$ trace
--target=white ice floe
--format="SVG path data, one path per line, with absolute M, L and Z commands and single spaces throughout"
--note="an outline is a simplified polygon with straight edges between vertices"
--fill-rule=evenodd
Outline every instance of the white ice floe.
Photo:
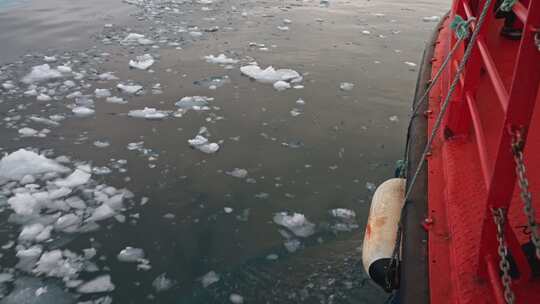
M 97 99 L 98 98 L 103 98 L 110 97 L 111 95 L 111 93 L 109 89 L 101 89 L 97 88 L 99 89 L 95 89 L 94 93 Z
M 236 304 L 242 304 L 244 303 L 244 299 L 241 295 L 232 293 L 234 294 L 230 294 L 229 299 L 231 303 Z
M 123 44 L 127 44 L 140 43 L 138 42 L 145 39 L 145 36 L 141 34 L 135 33 L 129 33 L 122 41 Z
M 99 75 L 98 74 L 98 78 L 101 80 L 108 81 L 114 80 L 118 80 L 118 76 L 117 78 L 112 72 L 105 72 L 107 73 L 103 73 Z
M 430 16 L 424 17 L 421 19 L 425 22 L 438 22 L 442 19 L 441 18 L 440 16 L 437 16 L 433 15 L 435 16 Z
M 81 106 L 80 107 L 76 107 L 72 109 L 72 111 L 76 116 L 83 117 L 87 117 L 92 115 L 95 114 L 95 110 L 92 109 L 87 107 Z
M 356 213 L 352 210 L 343 208 L 335 208 L 337 209 L 332 209 L 330 212 L 332 216 L 339 218 L 348 219 L 353 219 L 356 217 Z
M 13 180 L 17 181 L 21 180 L 24 176 L 31 175 L 35 175 L 52 172 L 57 173 L 65 173 L 70 171 L 69 169 L 61 165 L 56 162 L 34 152 L 23 149 L 21 149 L 4 157 L 0 161 L 0 185 L 7 181 Z
M 303 214 L 298 213 L 294 213 L 290 215 L 286 212 L 275 213 L 273 220 L 276 224 L 280 225 L 287 228 L 297 236 L 302 237 L 307 237 L 313 235 L 315 232 L 315 224 L 309 222 Z
M 210 143 L 208 139 L 205 137 L 201 135 L 197 135 L 195 138 L 188 140 L 188 143 L 194 148 L 204 153 L 208 154 L 212 154 L 218 151 L 220 147 L 219 144 L 215 143 Z
M 217 56 L 212 55 L 206 56 L 204 58 L 208 63 L 219 64 L 235 64 L 239 62 L 238 60 L 232 58 L 228 58 L 225 54 L 221 54 Z
M 297 239 L 289 239 L 284 242 L 284 246 L 288 252 L 293 253 L 297 251 L 301 246 L 301 242 Z
M 74 172 L 67 177 L 63 179 L 56 180 L 54 183 L 59 187 L 63 187 L 72 188 L 86 184 L 90 179 L 91 178 L 91 174 L 87 172 L 80 169 L 76 169 Z
M 163 111 L 152 108 L 145 107 L 144 109 L 133 110 L 129 111 L 128 116 L 136 118 L 143 118 L 151 120 L 156 120 L 163 119 L 169 116 L 170 111 Z
M 280 81 L 293 82 L 297 82 L 302 80 L 302 76 L 297 72 L 293 70 L 289 69 L 280 69 L 276 70 L 271 66 L 263 70 L 259 66 L 255 65 L 248 65 L 240 68 L 241 72 L 245 75 L 258 81 L 264 83 L 274 83 Z
M 139 85 L 134 85 L 118 84 L 117 87 L 121 92 L 128 94 L 133 94 L 137 93 L 143 89 L 143 87 Z
M 116 214 L 114 210 L 108 205 L 106 204 L 102 204 L 102 205 L 95 209 L 91 216 L 85 221 L 90 222 L 95 222 L 104 220 L 112 217 Z
M 111 278 L 110 275 L 103 275 L 96 278 L 81 285 L 76 289 L 80 293 L 96 293 L 109 292 L 114 290 L 115 288 L 114 284 L 111 282 Z
M 42 64 L 44 65 L 34 66 L 29 74 L 22 78 L 21 82 L 28 84 L 46 81 L 63 77 L 62 73 L 55 69 L 51 69 L 48 64 Z
M 122 262 L 138 262 L 142 259 L 144 259 L 144 253 L 143 249 L 130 247 L 129 246 L 124 249 L 120 251 L 120 252 L 117 256 L 118 260 Z
M 154 64 L 155 61 L 153 57 L 149 54 L 144 54 L 144 55 L 136 57 L 136 60 L 130 60 L 129 65 L 130 67 L 142 70 L 146 70 L 147 69 Z
M 392 116 L 390 116 L 389 119 L 391 122 L 398 122 L 399 120 L 398 116 L 394 115 Z
M 205 288 L 219 281 L 220 280 L 220 276 L 214 271 L 210 271 L 207 273 L 200 279 L 203 286 Z
M 273 85 L 274 89 L 276 89 L 278 91 L 283 91 L 287 89 L 291 88 L 291 87 L 290 83 L 281 80 L 276 82 Z
M 278 30 L 283 31 L 289 31 L 289 27 L 287 26 L 277 26 Z
M 354 88 L 354 84 L 352 83 L 346 82 L 342 82 L 340 85 L 340 89 L 344 91 L 349 91 L 353 89 Z
M 229 171 L 226 172 L 227 175 L 238 178 L 244 178 L 247 176 L 248 172 L 246 169 L 234 168 L 233 170 Z
M 106 102 L 118 104 L 126 104 L 128 103 L 127 100 L 124 99 L 120 97 L 115 96 L 111 96 L 106 98 Z
M 406 61 L 403 63 L 411 67 L 416 67 L 417 65 L 417 64 L 413 62 Z
M 152 283 L 152 285 L 156 291 L 157 292 L 167 291 L 168 290 L 172 288 L 176 283 L 175 281 L 167 277 L 168 276 L 164 273 L 156 277 Z
M 193 110 L 207 110 L 211 109 L 208 106 L 209 101 L 213 101 L 215 99 L 214 98 L 203 96 L 187 96 L 182 98 L 174 104 L 178 107 L 178 108 L 186 110 L 192 109 Z
M 52 99 L 49 95 L 42 93 L 40 93 L 36 98 L 37 101 L 43 101 L 41 102 L 51 101 Z
M 32 128 L 26 127 L 23 128 L 19 129 L 18 132 L 22 137 L 31 137 L 38 136 L 39 133 L 40 132 Z
M 110 143 L 108 141 L 104 141 L 96 140 L 98 141 L 94 141 L 93 145 L 99 148 L 105 148 L 110 146 Z

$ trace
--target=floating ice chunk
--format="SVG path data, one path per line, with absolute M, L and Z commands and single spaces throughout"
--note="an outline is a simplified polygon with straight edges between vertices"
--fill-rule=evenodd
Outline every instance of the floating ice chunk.
M 288 252 L 293 253 L 297 251 L 301 247 L 301 243 L 299 240 L 295 239 L 289 239 L 284 242 L 284 246 Z
M 301 110 L 296 108 L 293 108 L 290 112 L 291 116 L 296 117 L 302 114 Z
M 275 70 L 271 65 L 263 71 L 258 65 L 248 65 L 240 68 L 241 72 L 245 75 L 258 81 L 264 83 L 274 83 L 280 81 L 294 82 L 302 79 L 301 75 L 297 72 L 293 70 L 289 69 L 281 69 Z
M 278 26 L 278 28 L 277 26 L 278 30 L 283 31 L 289 31 L 289 27 L 287 26 Z
M 130 67 L 142 70 L 146 70 L 147 69 L 155 63 L 154 58 L 149 54 L 144 54 L 144 55 L 136 57 L 136 60 L 130 60 L 129 65 Z
M 274 82 L 273 87 L 278 91 L 283 91 L 287 89 L 291 88 L 291 86 L 288 82 L 279 80 L 281 81 Z
M 54 62 L 56 62 L 57 61 L 56 56 L 44 56 L 44 60 L 43 58 L 44 61 L 49 63 Z
M 98 98 L 103 98 L 110 97 L 111 95 L 111 93 L 109 89 L 101 89 L 97 88 L 99 89 L 95 89 L 94 93 L 97 99 Z
M 129 111 L 128 116 L 136 118 L 154 119 L 155 120 L 161 119 L 165 118 L 169 116 L 169 112 L 167 111 L 163 111 L 157 110 L 154 108 L 149 108 L 145 107 L 144 109 L 140 110 L 133 110 Z
M 181 99 L 175 103 L 175 107 L 176 106 L 182 109 L 205 110 L 209 109 L 207 106 L 209 101 L 215 100 L 212 98 L 204 96 L 186 96 Z
M 13 274 L 9 273 L 0 273 L 0 284 L 13 281 L 14 277 Z
M 156 291 L 156 292 L 160 292 L 168 290 L 172 288 L 176 283 L 175 281 L 168 278 L 167 277 L 165 273 L 164 273 L 155 278 L 152 284 L 152 285 Z
M 115 212 L 110 206 L 106 204 L 102 204 L 102 205 L 95 209 L 93 213 L 87 220 L 88 221 L 99 221 L 107 219 L 114 216 Z
M 17 250 L 16 257 L 20 259 L 16 267 L 24 271 L 31 272 L 32 269 L 43 251 L 41 246 L 37 245 L 24 249 Z
M 107 72 L 99 75 L 98 78 L 101 80 L 110 80 L 108 81 L 114 80 L 118 80 L 118 76 L 117 78 L 112 72 Z
M 50 96 L 42 93 L 40 94 L 36 97 L 36 100 L 44 102 L 49 101 L 53 100 L 52 99 Z
M 67 66 L 63 66 L 65 65 L 61 66 L 57 66 L 56 70 L 57 69 L 60 72 L 65 74 L 69 73 L 73 72 L 72 71 L 71 67 Z
M 106 98 L 106 102 L 120 104 L 126 104 L 128 103 L 127 100 L 124 99 L 120 97 L 112 96 Z
M 296 104 L 303 105 L 305 104 L 305 101 L 304 100 L 300 98 L 300 100 L 299 98 L 296 102 Z
M 403 63 L 411 67 L 416 67 L 417 65 L 417 64 L 413 62 L 406 61 Z
M 55 277 L 67 279 L 76 277 L 77 274 L 81 271 L 82 267 L 82 263 L 73 259 L 68 257 L 64 258 L 64 256 L 61 250 L 56 249 L 48 252 L 44 252 L 39 260 L 36 265 L 36 268 L 32 271 L 37 274 L 43 274 L 50 277 Z M 74 255 L 71 257 L 76 257 Z M 68 254 L 72 255 L 72 253 Z
M 208 139 L 201 135 L 198 135 L 193 139 L 188 140 L 188 143 L 193 147 L 199 150 L 204 153 L 209 154 L 210 154 L 214 153 L 218 151 L 220 147 L 217 143 L 209 143 Z
M 204 288 L 206 288 L 211 285 L 219 281 L 220 280 L 220 276 L 214 271 L 211 271 L 207 273 L 200 279 L 202 284 Z
M 130 247 L 129 246 L 124 249 L 120 251 L 120 252 L 117 256 L 118 260 L 122 262 L 137 262 L 142 259 L 144 259 L 144 253 L 143 249 Z
M 123 44 L 128 44 L 139 43 L 144 45 L 146 43 L 140 43 L 140 41 L 146 42 L 145 41 L 147 40 L 144 35 L 136 33 L 129 33 L 122 41 Z
M 150 45 L 154 43 L 154 41 L 150 39 L 146 38 L 141 38 L 137 40 L 138 44 L 143 45 Z
M 54 126 L 55 127 L 60 125 L 59 123 L 53 120 L 41 117 L 35 116 L 30 116 L 29 119 L 33 121 L 38 123 L 42 123 L 50 126 Z
M 34 152 L 23 149 L 20 149 L 4 157 L 0 161 L 0 184 L 6 181 L 13 180 L 19 180 L 27 175 L 34 175 L 53 172 L 60 173 L 64 173 L 69 172 L 69 169 L 61 165 L 56 162 Z
M 266 256 L 266 259 L 269 260 L 277 260 L 279 257 L 279 255 L 275 254 L 270 254 Z
M 306 237 L 310 236 L 315 233 L 315 224 L 309 222 L 303 214 L 298 213 L 294 213 L 291 215 L 285 212 L 275 213 L 273 220 L 276 224 L 283 226 L 287 228 L 291 231 L 297 236 L 302 237 Z
M 332 216 L 339 218 L 350 220 L 355 218 L 356 217 L 356 213 L 352 210 L 343 208 L 338 208 L 336 209 L 332 209 L 330 212 Z
M 98 141 L 94 141 L 93 145 L 99 148 L 105 148 L 110 146 L 110 143 L 108 141 L 104 141 L 96 140 Z
M 78 216 L 77 215 L 72 213 L 68 213 L 58 218 L 54 225 L 54 229 L 61 231 L 70 232 L 75 232 L 79 226 L 82 222 L 82 219 Z
M 198 31 L 190 31 L 189 34 L 191 36 L 194 38 L 197 38 L 202 36 L 203 34 L 202 32 Z
M 83 117 L 87 117 L 93 115 L 95 112 L 96 111 L 88 107 L 80 106 L 72 109 L 72 111 L 76 116 Z
M 217 56 L 211 55 L 203 57 L 205 58 L 205 59 L 208 63 L 219 64 L 234 64 L 238 63 L 238 60 L 230 58 L 228 58 L 225 54 L 221 54 Z
M 142 86 L 138 85 L 131 85 L 119 84 L 118 83 L 117 88 L 124 93 L 129 94 L 134 94 L 142 90 L 143 88 Z
M 111 282 L 111 278 L 110 275 L 103 275 L 98 277 L 79 286 L 77 289 L 78 292 L 87 294 L 88 293 L 96 293 L 109 292 L 114 290 L 115 288 L 114 284 Z
M 398 116 L 394 115 L 395 116 L 390 116 L 389 119 L 391 122 L 398 122 L 399 120 Z
M 233 212 L 233 208 L 228 207 L 224 207 L 224 212 L 228 214 L 229 214 Z
M 44 65 L 34 66 L 29 74 L 22 78 L 21 82 L 28 84 L 39 82 L 46 81 L 63 77 L 62 73 L 55 69 L 51 69 L 48 64 L 42 64 Z
M 227 175 L 238 178 L 244 178 L 247 176 L 248 172 L 248 171 L 244 169 L 235 168 L 231 171 L 226 172 Z
M 73 173 L 64 179 L 58 180 L 54 182 L 57 186 L 61 187 L 65 187 L 72 188 L 86 184 L 90 179 L 91 178 L 91 174 L 82 170 L 78 169 L 76 169 Z
M 340 89 L 344 91 L 349 91 L 353 89 L 354 88 L 354 84 L 352 83 L 346 82 L 342 82 L 340 85 Z
M 428 17 L 424 17 L 421 19 L 425 22 L 438 22 L 442 19 L 441 18 L 440 16 L 426 16 Z
M 26 277 L 20 277 L 14 282 L 15 287 L 10 294 L 3 298 L 1 302 L 3 304 L 72 304 L 78 302 L 72 295 L 65 291 L 54 283 L 49 281 L 42 281 L 36 278 Z
M 242 304 L 244 303 L 244 299 L 241 295 L 232 293 L 229 297 L 230 302 L 234 304 Z
M 39 132 L 36 130 L 32 128 L 26 127 L 19 129 L 18 132 L 21 136 L 26 137 L 28 137 L 37 136 Z
M 36 223 L 24 226 L 21 232 L 17 238 L 21 241 L 34 241 L 39 234 L 45 229 L 44 225 L 40 223 Z
M 361 33 L 365 35 L 369 35 L 372 33 L 368 30 L 362 30 Z

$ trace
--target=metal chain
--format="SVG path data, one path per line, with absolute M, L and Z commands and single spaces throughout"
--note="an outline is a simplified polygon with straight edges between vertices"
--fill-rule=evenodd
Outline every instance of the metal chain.
M 491 6 L 492 0 L 486 0 L 480 15 L 479 16 L 476 26 L 466 47 L 461 61 L 460 61 L 453 80 L 448 90 L 448 92 L 443 102 L 439 113 L 434 123 L 432 130 L 414 173 L 408 182 L 408 187 L 404 196 L 403 202 L 403 206 L 397 230 L 395 246 L 393 252 L 392 257 L 386 272 L 386 279 L 388 284 L 390 279 L 399 276 L 397 272 L 399 268 L 402 235 L 403 231 L 403 210 L 405 207 L 414 185 L 425 163 L 428 154 L 430 153 L 431 147 L 440 128 L 447 109 L 451 101 L 454 91 L 455 91 L 461 76 L 470 57 L 477 40 L 484 21 Z
M 523 152 L 524 146 L 524 141 L 521 130 L 513 132 L 512 147 L 513 154 L 516 165 L 516 171 L 518 178 L 518 184 L 520 188 L 520 195 L 524 205 L 523 209 L 527 219 L 527 227 L 531 234 L 531 240 L 535 247 L 535 253 L 537 258 L 540 259 L 540 236 L 538 230 L 538 224 L 535 217 L 535 210 L 532 201 L 532 195 L 529 189 L 529 182 L 527 178 Z
M 503 286 L 504 290 L 504 297 L 507 304 L 514 304 L 515 296 L 512 290 L 511 286 L 512 280 L 509 274 L 510 268 L 511 267 L 508 258 L 508 250 L 504 233 L 506 216 L 505 210 L 502 208 L 498 208 L 496 209 L 492 209 L 493 218 L 496 225 L 497 230 L 498 252 L 500 257 L 500 261 L 499 266 L 502 273 L 501 278 L 501 282 Z

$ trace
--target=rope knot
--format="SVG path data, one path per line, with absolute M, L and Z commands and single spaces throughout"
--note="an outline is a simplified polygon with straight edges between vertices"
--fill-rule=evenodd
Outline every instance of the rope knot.
M 450 25 L 450 27 L 455 33 L 457 38 L 461 40 L 466 39 L 469 35 L 469 23 L 473 21 L 475 19 L 473 18 L 472 18 L 468 20 L 464 20 L 460 15 L 456 15 L 454 19 Z

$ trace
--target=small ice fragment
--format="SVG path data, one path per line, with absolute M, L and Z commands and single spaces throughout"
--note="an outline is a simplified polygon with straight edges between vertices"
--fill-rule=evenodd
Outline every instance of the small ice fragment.
M 96 140 L 98 141 L 94 141 L 93 145 L 99 148 L 105 148 L 111 145 L 110 144 L 108 141 L 102 141 Z
M 45 81 L 59 78 L 63 77 L 62 73 L 55 69 L 51 69 L 48 64 L 42 64 L 44 65 L 34 66 L 29 74 L 22 78 L 21 82 L 28 84 Z
M 203 96 L 187 96 L 182 98 L 174 104 L 178 107 L 184 109 L 202 110 L 207 109 L 208 103 L 208 102 L 213 100 L 214 99 L 209 97 Z
M 111 95 L 111 93 L 109 89 L 101 89 L 97 88 L 99 89 L 95 89 L 94 93 L 97 99 L 98 98 L 103 98 L 110 97 Z
M 342 82 L 340 85 L 340 89 L 344 91 L 349 91 L 353 89 L 354 88 L 354 84 L 352 83 L 346 82 Z
M 428 17 L 424 17 L 421 19 L 425 22 L 439 22 L 441 18 L 439 17 L 441 16 L 426 16 Z
M 130 60 L 129 65 L 130 67 L 142 70 L 146 70 L 147 69 L 155 63 L 154 58 L 149 54 L 144 54 L 144 55 L 136 57 L 136 60 Z
M 411 67 L 416 67 L 417 65 L 417 64 L 413 62 L 406 61 L 403 63 Z
M 40 223 L 34 223 L 36 224 L 32 224 L 24 226 L 20 234 L 19 235 L 18 239 L 22 241 L 34 241 L 39 234 L 45 229 L 44 225 Z
M 225 213 L 229 214 L 233 212 L 233 208 L 228 207 L 224 207 L 224 209 Z
M 370 182 L 366 182 L 366 189 L 370 191 L 370 192 L 374 192 L 376 190 L 376 186 L 375 184 Z
M 291 86 L 288 82 L 282 81 L 281 80 L 274 83 L 273 86 L 277 91 L 283 91 L 287 89 L 291 88 Z
M 111 96 L 106 98 L 106 102 L 120 104 L 127 104 L 127 100 L 124 99 L 120 97 L 115 96 Z
M 167 111 L 163 111 L 157 110 L 154 108 L 149 108 L 145 107 L 144 109 L 140 110 L 133 110 L 129 111 L 128 116 L 136 118 L 154 119 L 155 120 L 161 119 L 165 118 L 169 116 L 169 114 Z
M 129 246 L 122 250 L 121 250 L 117 257 L 119 261 L 124 262 L 137 262 L 141 259 L 144 259 L 144 253 L 143 249 L 130 247 Z
M 301 110 L 296 108 L 293 108 L 290 112 L 291 116 L 296 117 L 302 114 Z
M 72 188 L 86 184 L 90 179 L 91 178 L 91 174 L 79 169 L 76 169 L 73 173 L 64 179 L 58 180 L 53 183 L 59 187 L 63 187 Z
M 294 213 L 291 215 L 285 212 L 275 213 L 273 220 L 276 224 L 283 226 L 287 228 L 291 231 L 297 236 L 302 237 L 307 237 L 315 233 L 315 224 L 309 222 L 303 214 L 298 213 Z
M 244 299 L 241 295 L 235 294 L 231 294 L 229 297 L 230 302 L 234 304 L 242 304 L 244 303 Z
M 142 90 L 143 88 L 142 86 L 138 85 L 131 85 L 119 84 L 118 83 L 117 88 L 124 93 L 129 94 L 134 94 Z
M 227 175 L 238 178 L 244 178 L 247 176 L 248 172 L 246 169 L 236 168 L 233 169 L 233 170 L 226 172 Z
M 287 26 L 277 26 L 278 30 L 283 31 L 289 31 L 289 27 Z
M 49 101 L 53 100 L 52 99 L 50 96 L 42 93 L 40 93 L 36 98 L 36 100 L 44 102 Z
M 76 107 L 72 109 L 72 111 L 76 116 L 83 117 L 87 117 L 93 115 L 95 112 L 96 111 L 92 109 L 87 107 L 81 106 L 80 107 Z
M 398 122 L 399 120 L 398 116 L 394 115 L 395 116 L 390 116 L 389 119 L 391 122 Z
M 167 277 L 165 273 L 164 273 L 155 278 L 152 284 L 152 285 L 156 291 L 156 292 L 160 292 L 165 291 L 170 289 L 174 286 L 176 282 L 168 278 Z
M 117 78 L 112 72 L 105 72 L 107 73 L 103 73 L 97 76 L 101 80 L 118 80 L 118 76 Z
M 302 76 L 297 72 L 293 70 L 289 69 L 281 69 L 275 70 L 271 65 L 263 71 L 258 65 L 250 65 L 240 67 L 241 73 L 262 83 L 274 83 L 278 81 L 296 82 L 301 80 Z
M 228 58 L 225 54 L 221 54 L 217 56 L 211 55 L 205 56 L 204 58 L 208 63 L 219 64 L 234 64 L 238 63 L 238 60 L 230 58 Z
M 24 137 L 28 137 L 37 136 L 39 132 L 37 130 L 27 127 L 26 127 L 19 129 L 18 132 L 20 135 Z
M 198 135 L 193 139 L 188 140 L 188 143 L 193 147 L 205 153 L 210 154 L 214 153 L 218 151 L 220 147 L 217 143 L 209 143 L 208 139 L 201 135 Z
M 293 253 L 297 251 L 301 247 L 301 243 L 299 240 L 295 239 L 289 239 L 284 242 L 284 246 L 288 252 Z
M 368 30 L 362 30 L 361 33 L 365 35 L 369 35 L 372 33 Z
M 208 273 L 204 275 L 201 279 L 201 282 L 204 288 L 206 288 L 211 285 L 219 281 L 220 280 L 220 276 L 214 271 L 209 271 Z
M 300 105 L 304 105 L 305 103 L 305 101 L 304 100 L 300 98 L 301 99 L 299 99 L 295 102 Z
M 276 260 L 280 257 L 276 254 L 270 254 L 266 256 L 266 259 L 271 260 Z
M 330 212 L 332 216 L 339 218 L 350 220 L 355 218 L 356 217 L 356 213 L 352 210 L 343 208 L 338 208 L 336 209 L 332 209 Z
M 100 221 L 114 216 L 115 214 L 114 210 L 108 205 L 106 204 L 102 204 L 102 205 L 95 209 L 93 213 L 87 220 L 88 221 Z
M 87 294 L 88 293 L 94 293 L 109 292 L 114 290 L 115 288 L 114 284 L 111 282 L 111 278 L 110 275 L 103 275 L 98 277 L 79 286 L 77 289 L 78 292 Z

